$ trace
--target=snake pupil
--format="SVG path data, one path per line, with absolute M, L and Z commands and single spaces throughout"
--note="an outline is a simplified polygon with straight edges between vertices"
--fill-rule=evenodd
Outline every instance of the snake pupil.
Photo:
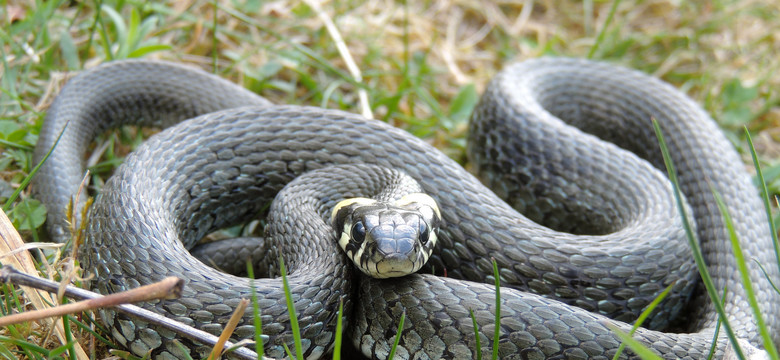
M 356 222 L 353 226 L 351 230 L 351 236 L 353 240 L 359 243 L 362 243 L 365 239 L 366 232 L 365 227 L 362 222 Z
M 419 226 L 419 241 L 423 244 L 427 244 L 429 240 L 430 235 L 428 226 L 426 225 L 424 221 L 420 221 Z

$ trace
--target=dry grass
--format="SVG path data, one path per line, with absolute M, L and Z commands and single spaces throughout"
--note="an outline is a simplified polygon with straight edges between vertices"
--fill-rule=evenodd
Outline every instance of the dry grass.
M 327 2 L 321 7 L 333 20 L 363 76 L 362 86 L 367 90 L 376 117 L 392 121 L 407 120 L 435 125 L 448 108 L 449 103 L 463 86 L 474 83 L 479 91 L 496 72 L 509 62 L 544 55 L 587 56 L 609 12 L 612 2 L 572 1 L 462 1 L 402 2 L 372 0 Z M 595 57 L 643 70 L 680 86 L 731 130 L 741 127 L 740 119 L 729 118 L 728 105 L 722 99 L 727 84 L 737 81 L 746 87 L 758 86 L 758 94 L 741 102 L 751 111 L 751 128 L 759 130 L 776 127 L 778 119 L 777 96 L 771 92 L 780 81 L 777 75 L 780 7 L 776 2 L 751 0 L 739 2 L 687 2 L 661 0 L 653 1 L 621 1 Z M 318 15 L 302 1 L 224 1 L 217 12 L 217 68 L 220 73 L 255 90 L 278 103 L 291 103 L 340 108 L 360 112 L 356 90 L 342 58 Z M 214 44 L 211 28 L 215 9 L 211 1 L 181 1 L 137 7 L 160 18 L 149 38 L 154 42 L 172 45 L 172 49 L 151 56 L 211 66 Z M 48 24 L 52 37 L 67 31 L 80 51 L 81 66 L 90 66 L 107 59 L 95 41 L 88 52 L 84 52 L 95 16 L 90 3 L 81 9 L 61 7 Z M 45 48 L 55 63 L 34 74 L 34 88 L 22 98 L 42 111 L 40 97 L 51 70 L 64 70 L 66 63 L 56 57 L 57 49 Z M 7 67 L 29 66 L 31 58 L 10 56 Z M 22 2 L 18 5 L 26 15 L 36 10 Z M 300 46 L 318 57 L 314 58 L 302 52 Z M 14 40 L 31 42 L 31 38 Z
M 324 2 L 320 15 L 303 1 L 222 1 L 216 9 L 213 2 L 191 1 L 142 2 L 104 1 L 128 22 L 133 8 L 146 19 L 157 17 L 157 22 L 143 38 L 146 43 L 171 45 L 170 49 L 146 56 L 191 63 L 214 71 L 257 92 L 277 103 L 303 104 L 362 112 L 359 92 L 364 90 L 373 115 L 424 137 L 457 159 L 462 161 L 466 119 L 452 112 L 457 94 L 468 94 L 471 83 L 479 93 L 492 76 L 509 62 L 546 55 L 585 57 L 598 42 L 594 57 L 649 72 L 676 85 L 700 102 L 721 124 L 738 146 L 742 146 L 741 129 L 744 125 L 755 131 L 758 151 L 771 170 L 780 160 L 780 109 L 778 99 L 780 56 L 780 2 L 755 0 L 701 2 L 669 0 L 621 1 L 609 26 L 603 27 L 614 2 L 553 0 L 527 1 L 411 1 L 407 3 L 385 0 Z M 22 140 L 6 139 L 24 147 L 5 146 L 0 163 L 3 178 L 0 197 L 7 196 L 3 189 L 17 185 L 31 167 L 29 154 L 45 110 L 61 84 L 64 71 L 90 67 L 110 59 L 103 45 L 117 54 L 122 43 L 115 24 L 102 11 L 102 27 L 93 28 L 96 20 L 95 2 L 64 2 L 4 1 L 0 13 L 3 77 L 0 81 L 0 117 L 29 132 Z M 355 69 L 350 70 L 345 56 L 323 22 L 323 15 L 331 18 L 363 81 L 355 81 Z M 779 184 L 780 171 L 769 181 Z M 106 44 L 100 39 L 103 31 L 110 40 Z M 604 40 L 596 42 L 601 30 Z

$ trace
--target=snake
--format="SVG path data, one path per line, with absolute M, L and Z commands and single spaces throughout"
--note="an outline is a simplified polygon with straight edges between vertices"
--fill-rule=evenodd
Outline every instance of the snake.
M 74 197 L 83 179 L 89 142 L 107 129 L 128 124 L 163 128 L 133 151 L 101 187 L 85 221 L 86 236 L 77 253 L 95 291 L 106 294 L 133 288 L 172 275 L 185 280 L 181 298 L 144 303 L 142 307 L 217 335 L 241 299 L 255 297 L 260 316 L 266 356 L 285 357 L 284 346 L 293 349 L 292 331 L 280 275 L 283 260 L 301 333 L 303 358 L 318 359 L 333 351 L 339 303 L 343 304 L 344 336 L 364 357 L 386 360 L 397 338 L 396 359 L 471 359 L 492 354 L 494 334 L 501 359 L 552 358 L 603 358 L 614 355 L 622 343 L 616 331 L 628 332 L 643 310 L 666 288 L 669 293 L 632 337 L 664 358 L 705 358 L 712 347 L 719 358 L 732 346 L 721 330 L 714 307 L 703 292 L 679 208 L 691 214 L 692 229 L 736 337 L 758 347 L 764 347 L 729 243 L 729 233 L 714 194 L 718 194 L 732 218 L 759 307 L 775 345 L 780 338 L 780 298 L 768 281 L 780 281 L 769 228 L 759 195 L 736 150 L 711 117 L 687 95 L 655 77 L 617 65 L 582 59 L 546 57 L 508 65 L 487 84 L 468 125 L 467 153 L 470 171 L 423 140 L 389 124 L 344 111 L 292 105 L 277 105 L 229 81 L 185 65 L 153 60 L 116 60 L 86 71 L 67 82 L 46 114 L 34 155 L 36 163 L 49 154 L 33 180 L 33 195 L 48 207 L 47 231 L 55 241 L 65 241 L 81 219 L 65 216 L 69 201 L 80 214 L 86 196 Z M 351 230 L 333 229 L 332 213 L 381 193 L 407 177 L 436 202 L 442 220 L 435 232 L 437 240 L 425 266 L 411 275 L 382 279 L 367 276 L 350 262 L 359 251 L 353 243 L 349 255 L 337 245 L 354 241 Z M 219 271 L 188 253 L 201 238 L 216 230 L 244 223 L 266 215 L 264 251 L 268 277 L 254 280 Z M 162 359 L 205 356 L 210 349 L 165 330 L 107 309 L 100 314 L 113 339 L 134 353 Z M 684 199 L 678 207 L 652 125 L 656 121 L 667 142 Z M 233 334 L 234 341 L 254 337 L 252 310 L 246 312 Z M 638 356 L 627 349 L 622 358 Z

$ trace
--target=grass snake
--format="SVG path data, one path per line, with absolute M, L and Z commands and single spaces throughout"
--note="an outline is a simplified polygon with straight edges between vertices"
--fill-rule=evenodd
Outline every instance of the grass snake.
M 272 203 L 265 236 L 281 240 L 262 250 L 284 256 L 303 335 L 305 358 L 317 358 L 332 350 L 337 303 L 344 300 L 349 338 L 367 357 L 386 358 L 401 314 L 407 314 L 397 358 L 432 359 L 473 359 L 477 350 L 488 356 L 491 346 L 476 349 L 470 309 L 474 313 L 482 344 L 489 344 L 494 330 L 495 292 L 491 257 L 496 260 L 501 278 L 499 358 L 603 358 L 614 354 L 620 342 L 607 323 L 627 331 L 641 310 L 669 285 L 672 292 L 634 337 L 666 358 L 703 358 L 712 342 L 716 316 L 697 288 L 698 277 L 663 167 L 650 119 L 658 120 L 669 143 L 709 269 L 720 292 L 726 287 L 725 306 L 739 337 L 761 346 L 711 188 L 720 193 L 730 211 L 746 257 L 762 264 L 776 284 L 780 279 L 763 207 L 736 151 L 706 113 L 684 94 L 657 79 L 612 65 L 574 59 L 542 58 L 508 66 L 489 83 L 469 123 L 468 153 L 477 178 L 426 142 L 388 124 L 345 112 L 309 107 L 276 105 L 217 76 L 176 64 L 146 60 L 117 61 L 86 71 L 68 82 L 48 112 L 33 158 L 39 162 L 68 123 L 59 144 L 34 178 L 34 195 L 47 205 L 49 233 L 57 241 L 68 239 L 64 210 L 82 180 L 88 143 L 104 130 L 128 123 L 165 128 L 131 153 L 102 188 L 89 214 L 86 241 L 79 253 L 85 272 L 97 275 L 91 286 L 102 293 L 124 290 L 174 275 L 187 280 L 182 299 L 144 304 L 149 309 L 217 334 L 241 297 L 251 297 L 250 280 L 216 271 L 192 257 L 187 250 L 208 232 L 254 218 Z M 369 196 L 399 172 L 408 175 L 438 202 L 444 222 L 428 264 L 419 273 L 396 279 L 373 279 L 359 274 L 336 246 L 337 238 L 326 220 L 329 209 L 343 196 Z M 106 310 L 103 317 L 114 338 L 139 356 L 151 351 L 155 357 L 182 357 L 182 351 L 171 341 L 176 335 Z M 279 278 L 255 279 L 268 356 L 283 357 L 282 342 L 291 346 L 290 326 Z M 775 343 L 780 333 L 780 300 L 754 261 L 747 261 L 751 279 Z M 236 339 L 253 336 L 250 311 L 234 333 Z M 330 176 L 348 180 L 334 188 L 310 189 L 309 184 L 328 181 Z M 205 356 L 203 347 L 181 339 L 193 356 Z M 305 195 L 279 194 L 285 186 L 302 189 Z M 722 356 L 727 343 L 721 332 L 716 355 Z M 689 316 L 673 324 L 681 333 L 665 332 L 681 313 Z M 294 219 L 305 210 L 308 222 Z M 270 255 L 269 267 L 278 266 Z

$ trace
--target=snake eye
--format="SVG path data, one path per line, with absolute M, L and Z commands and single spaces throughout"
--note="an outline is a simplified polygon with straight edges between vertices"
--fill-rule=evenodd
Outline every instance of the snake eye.
M 427 244 L 429 240 L 430 237 L 429 228 L 425 222 L 424 221 L 420 221 L 419 223 L 419 227 L 418 231 L 419 235 L 419 239 L 422 244 Z
M 359 243 L 362 243 L 365 239 L 366 231 L 364 226 L 362 222 L 356 222 L 352 227 L 350 235 L 352 239 L 353 240 Z

